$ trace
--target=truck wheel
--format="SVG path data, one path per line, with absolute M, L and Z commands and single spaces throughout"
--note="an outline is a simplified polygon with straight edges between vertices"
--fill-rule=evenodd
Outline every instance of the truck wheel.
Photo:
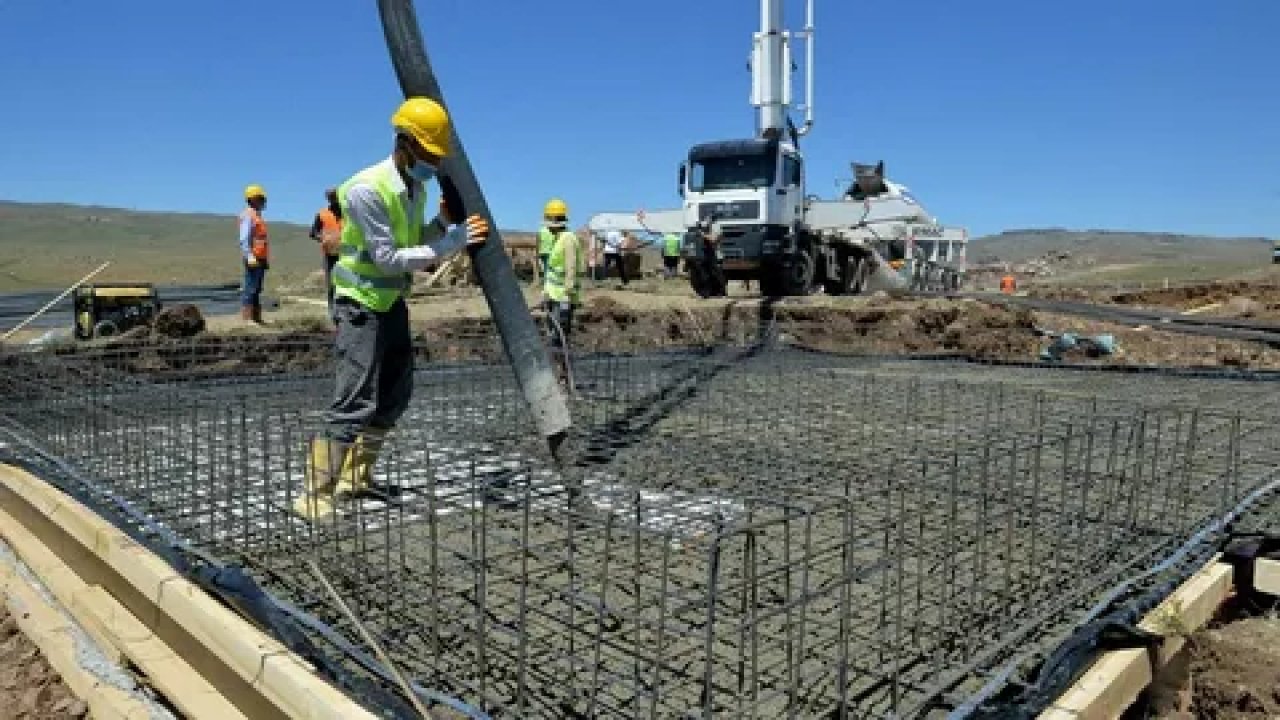
M 812 256 L 803 250 L 791 256 L 790 261 L 784 265 L 784 292 L 788 295 L 808 295 L 812 287 L 815 268 Z
M 110 320 L 104 320 L 97 323 L 94 327 L 93 335 L 96 337 L 109 337 L 118 334 L 118 327 L 116 323 Z
M 764 261 L 761 265 L 759 277 L 759 282 L 761 297 L 772 298 L 783 296 L 785 289 L 783 279 L 784 269 L 778 261 Z
M 711 294 L 710 281 L 703 267 L 701 262 L 694 262 L 689 264 L 689 278 L 691 287 L 695 293 L 701 298 L 708 298 Z
M 867 278 L 869 273 L 869 263 L 866 257 L 858 255 L 853 255 L 848 259 L 846 272 L 848 277 L 847 284 L 847 293 L 854 295 L 862 294 L 865 290 Z
M 833 277 L 831 263 L 826 262 L 822 264 L 823 269 L 821 281 L 823 286 L 824 292 L 828 295 L 836 296 L 846 294 L 849 280 L 849 258 L 848 254 L 840 253 L 836 262 L 836 269 L 839 273 L 839 277 Z

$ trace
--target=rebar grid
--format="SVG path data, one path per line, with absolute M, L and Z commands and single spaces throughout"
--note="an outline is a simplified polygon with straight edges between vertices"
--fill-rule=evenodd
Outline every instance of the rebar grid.
M 1038 389 L 1059 374 L 989 373 L 939 365 L 888 365 L 795 352 L 727 348 L 714 353 L 582 358 L 574 366 L 581 388 L 567 462 L 557 466 L 542 452 L 504 367 L 431 365 L 418 374 L 415 400 L 379 463 L 379 480 L 403 489 L 397 501 L 347 500 L 337 521 L 313 528 L 291 514 L 307 440 L 316 431 L 329 384 L 322 373 L 219 381 L 147 383 L 132 376 L 134 360 L 6 358 L 4 390 L 19 401 L 4 412 L 10 421 L 199 548 L 247 564 L 270 588 L 354 638 L 300 563 L 313 556 L 405 667 L 423 684 L 458 694 L 500 717 L 865 717 L 920 715 L 1010 638 L 1092 601 L 1108 587 L 1155 561 L 1257 486 L 1277 464 L 1274 415 L 1230 412 L 1259 391 L 1245 383 L 1213 383 L 1219 408 L 1184 407 L 1208 382 L 1089 377 L 1088 395 Z M 570 503 L 569 488 L 583 488 L 589 503 Z

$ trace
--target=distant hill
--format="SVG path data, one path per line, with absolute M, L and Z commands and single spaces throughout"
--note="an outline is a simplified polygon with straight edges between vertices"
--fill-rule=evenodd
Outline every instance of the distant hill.
M 1168 281 L 1198 281 L 1238 276 L 1242 273 L 1268 268 L 1271 260 L 1272 241 L 1259 237 L 1217 237 L 1155 232 L 1134 232 L 1048 228 L 1011 230 L 973 240 L 969 251 L 969 263 L 980 266 L 995 263 L 1022 264 L 1033 263 L 1050 269 L 1050 274 L 1039 278 L 1045 282 L 1079 285 L 1110 284 L 1124 285 Z
M 109 260 L 113 264 L 95 279 L 103 282 L 126 281 L 151 282 L 159 285 L 238 283 L 240 278 L 235 219 L 232 215 L 135 211 L 116 208 L 62 204 L 34 204 L 0 201 L 0 292 L 41 289 L 65 288 L 101 263 Z M 297 282 L 322 266 L 317 245 L 308 236 L 309 227 L 269 219 L 272 244 L 272 271 L 268 276 L 268 288 Z M 510 233 L 513 240 L 523 233 Z
M 1132 232 L 1097 230 L 1074 230 L 1048 228 L 1008 230 L 996 235 L 975 238 L 971 243 L 970 260 L 981 262 L 980 258 L 1010 262 L 1021 262 L 1057 251 L 1091 255 L 1112 262 L 1136 262 L 1189 259 L 1229 259 L 1253 257 L 1262 249 L 1270 253 L 1271 241 L 1260 237 L 1219 237 L 1153 232 Z

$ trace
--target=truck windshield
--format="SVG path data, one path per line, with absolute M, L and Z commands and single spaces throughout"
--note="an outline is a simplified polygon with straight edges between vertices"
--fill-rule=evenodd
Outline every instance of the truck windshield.
M 773 155 L 748 155 L 705 158 L 693 161 L 689 184 L 691 190 L 697 192 L 766 187 L 772 184 L 775 173 L 775 161 Z

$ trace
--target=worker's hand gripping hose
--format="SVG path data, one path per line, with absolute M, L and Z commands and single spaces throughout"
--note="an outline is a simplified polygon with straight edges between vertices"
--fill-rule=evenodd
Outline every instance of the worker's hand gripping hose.
M 571 424 L 566 400 L 555 378 L 548 353 L 524 297 L 481 189 L 470 165 L 455 121 L 452 151 L 440 167 L 440 179 L 448 202 L 460 202 L 465 215 L 478 214 L 488 219 L 492 230 L 488 241 L 478 248 L 468 248 L 478 278 L 517 381 L 541 434 L 547 438 L 554 455 Z M 378 5 L 387 44 L 403 95 L 430 97 L 448 109 L 426 53 L 411 0 L 379 0 Z

